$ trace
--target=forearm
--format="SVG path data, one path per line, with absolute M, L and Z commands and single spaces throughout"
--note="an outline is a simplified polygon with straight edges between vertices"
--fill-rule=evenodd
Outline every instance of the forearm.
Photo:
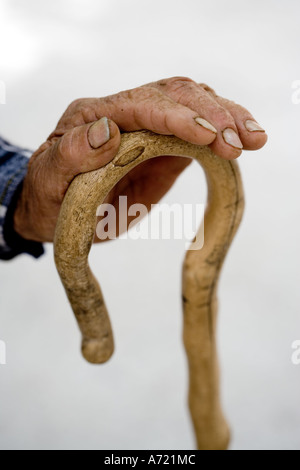
M 30 152 L 10 145 L 0 137 L 0 259 L 5 260 L 9 260 L 22 253 L 27 253 L 37 258 L 43 254 L 44 250 L 40 243 L 32 242 L 24 239 L 15 232 L 13 219 L 14 211 L 21 189 L 24 178 L 27 172 L 28 160 L 31 154 Z

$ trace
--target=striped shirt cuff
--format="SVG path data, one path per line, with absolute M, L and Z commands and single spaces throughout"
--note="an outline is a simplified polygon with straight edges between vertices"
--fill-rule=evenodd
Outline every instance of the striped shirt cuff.
M 41 243 L 26 240 L 21 237 L 14 231 L 13 220 L 14 211 L 17 203 L 18 197 L 22 188 L 22 184 L 27 171 L 29 159 L 31 155 L 30 151 L 21 149 L 11 145 L 0 137 L 0 259 L 5 260 L 9 260 L 20 254 L 25 253 L 29 254 L 36 258 L 40 257 L 45 252 Z

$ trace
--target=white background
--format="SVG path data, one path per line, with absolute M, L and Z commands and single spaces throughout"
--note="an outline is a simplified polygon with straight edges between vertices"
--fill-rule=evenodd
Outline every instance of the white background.
M 7 105 L 0 105 L 1 135 L 20 145 L 34 149 L 44 141 L 69 103 L 76 98 L 87 96 L 103 96 L 168 76 L 183 75 L 210 84 L 219 94 L 245 105 L 268 131 L 269 141 L 265 148 L 255 153 L 245 152 L 239 160 L 244 180 L 247 204 L 243 223 L 227 259 L 219 288 L 220 308 L 219 337 L 224 407 L 233 431 L 232 449 L 300 449 L 300 367 L 291 364 L 292 342 L 300 337 L 299 243 L 300 237 L 299 181 L 300 159 L 299 125 L 300 106 L 292 103 L 292 82 L 300 78 L 299 48 L 300 38 L 300 3 L 296 0 L 208 1 L 142 0 L 0 0 L 0 77 L 7 85 Z M 150 241 L 118 241 L 93 248 L 92 266 L 101 283 L 111 315 L 116 339 L 116 351 L 111 362 L 95 368 L 84 362 L 79 352 L 80 336 L 54 266 L 51 246 L 47 246 L 47 255 L 37 262 L 25 256 L 0 265 L 0 339 L 7 343 L 7 366 L 0 366 L 0 448 L 10 449 L 194 449 L 194 441 L 186 405 L 187 379 L 186 361 L 181 338 L 180 270 L 184 252 L 184 242 Z M 205 183 L 201 170 L 192 165 L 179 180 L 163 202 L 205 202 Z

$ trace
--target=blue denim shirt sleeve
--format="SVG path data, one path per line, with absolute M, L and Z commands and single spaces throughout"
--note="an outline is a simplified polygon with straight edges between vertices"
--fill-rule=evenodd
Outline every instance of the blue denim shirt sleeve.
M 38 259 L 44 252 L 43 245 L 37 242 L 26 240 L 21 237 L 14 231 L 13 216 L 19 194 L 22 188 L 22 183 L 27 172 L 28 162 L 32 152 L 11 145 L 0 137 L 0 260 L 9 260 L 23 253 L 29 254 Z

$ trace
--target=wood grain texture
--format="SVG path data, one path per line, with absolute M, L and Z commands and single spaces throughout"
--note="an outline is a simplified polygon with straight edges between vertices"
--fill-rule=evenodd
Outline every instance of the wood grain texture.
M 96 225 L 96 210 L 109 192 L 121 178 L 139 163 L 161 155 L 173 155 L 189 157 L 198 161 L 204 170 L 208 187 L 208 199 L 204 222 L 204 231 L 205 241 L 202 250 L 187 250 L 183 271 L 184 341 L 189 365 L 189 405 L 196 435 L 198 449 L 226 449 L 229 442 L 229 431 L 220 404 L 219 375 L 216 345 L 217 287 L 220 271 L 227 252 L 241 220 L 244 204 L 242 183 L 237 163 L 219 158 L 207 146 L 197 146 L 183 141 L 173 136 L 162 136 L 146 131 L 141 131 L 122 135 L 120 148 L 114 160 L 99 170 L 78 176 L 72 183 L 65 197 L 60 213 L 54 241 L 56 266 L 82 333 L 82 354 L 90 363 L 97 364 L 107 361 L 113 353 L 114 345 L 111 325 L 101 290 L 89 267 L 88 257 L 93 241 Z

